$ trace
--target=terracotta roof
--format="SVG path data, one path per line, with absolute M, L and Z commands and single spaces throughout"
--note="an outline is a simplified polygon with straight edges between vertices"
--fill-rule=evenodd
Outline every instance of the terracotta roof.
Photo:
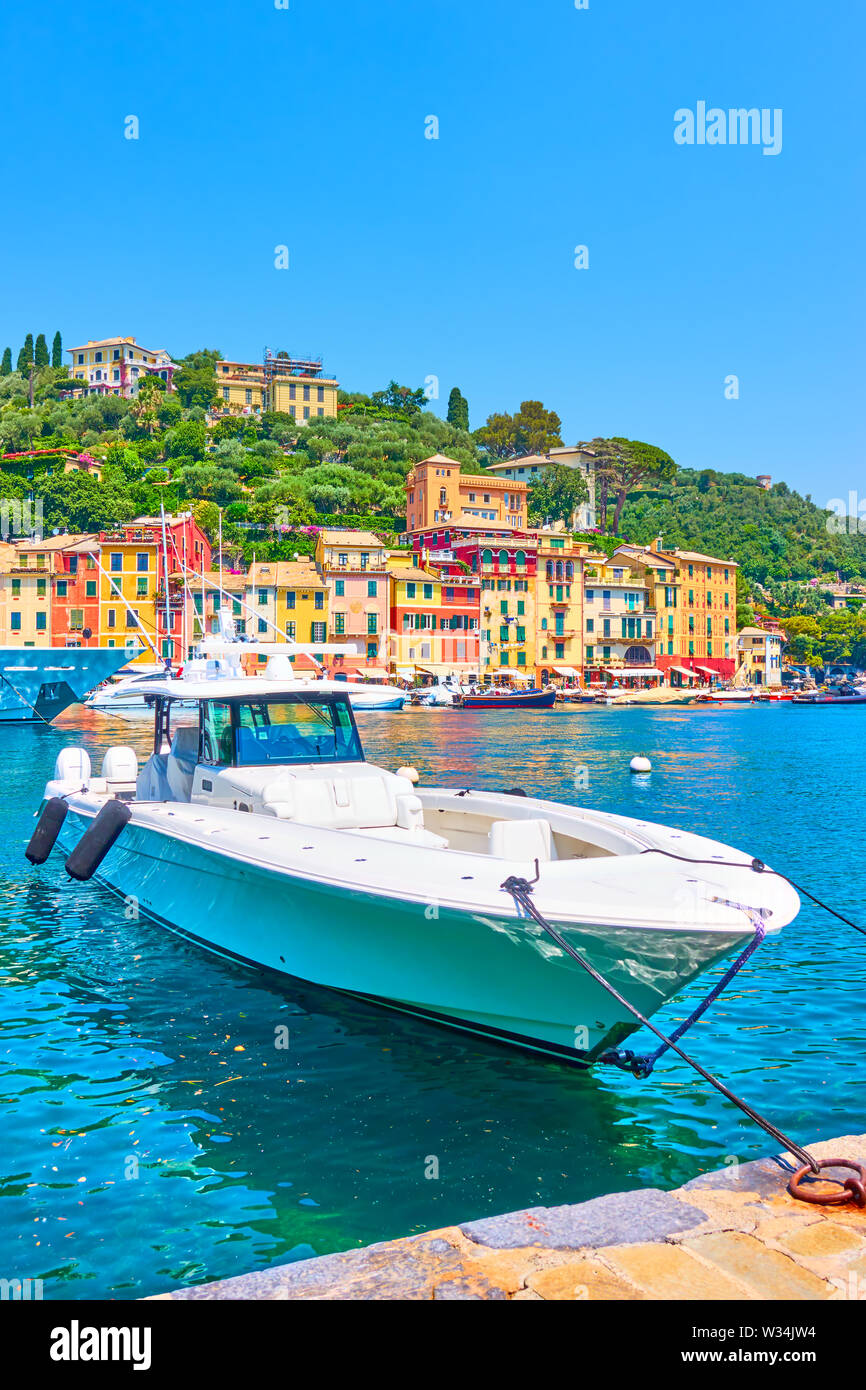
M 393 568 L 389 572 L 395 579 L 402 580 L 418 580 L 426 582 L 440 582 L 439 577 L 431 572 L 412 566 Z
M 737 562 L 729 559 L 721 559 L 698 552 L 693 552 L 677 549 L 672 552 L 667 552 L 672 554 L 679 559 L 726 566 L 730 568 L 737 567 Z
M 347 529 L 326 529 L 320 533 L 325 544 L 336 545 L 344 543 L 353 546 L 364 546 L 385 549 L 384 543 L 379 537 L 370 532 Z

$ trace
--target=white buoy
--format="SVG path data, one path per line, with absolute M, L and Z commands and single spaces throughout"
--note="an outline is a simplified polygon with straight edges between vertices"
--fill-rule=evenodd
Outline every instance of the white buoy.
M 419 772 L 412 766 L 404 766 L 397 769 L 396 775 L 405 778 L 414 784 L 417 784 L 419 780 Z
M 652 765 L 650 760 L 644 755 L 635 755 L 630 762 L 630 770 L 635 773 L 649 773 L 652 769 Z

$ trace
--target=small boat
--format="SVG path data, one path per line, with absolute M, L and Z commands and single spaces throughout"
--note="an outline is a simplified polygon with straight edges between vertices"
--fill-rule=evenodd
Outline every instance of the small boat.
M 462 700 L 463 709 L 503 709 L 507 708 L 526 709 L 552 709 L 556 701 L 556 689 L 552 687 L 518 690 L 496 690 L 465 694 Z
M 793 703 L 799 705 L 856 705 L 866 703 L 866 690 L 861 689 L 850 693 L 838 694 L 827 692 L 818 692 L 793 696 Z
M 711 840 L 640 820 L 504 792 L 417 786 L 411 769 L 392 772 L 366 762 L 347 692 L 285 678 L 284 658 L 258 677 L 219 681 L 177 679 L 154 682 L 154 751 L 141 768 L 133 748 L 109 747 L 97 776 L 83 747 L 61 749 L 26 856 L 39 865 L 59 843 L 71 878 L 100 881 L 158 923 L 224 956 L 442 1024 L 573 1062 L 587 1063 L 637 1027 L 629 1011 L 546 934 L 511 892 L 514 876 L 527 881 L 539 914 L 634 1006 L 649 1016 L 707 969 L 754 939 L 757 916 L 771 935 L 796 917 L 800 898 L 784 878 L 753 870 L 753 860 Z M 197 706 L 193 723 L 182 704 Z
M 125 648 L 3 647 L 0 651 L 0 722 L 50 722 L 72 704 L 85 701 L 87 694 L 127 664 L 130 655 Z

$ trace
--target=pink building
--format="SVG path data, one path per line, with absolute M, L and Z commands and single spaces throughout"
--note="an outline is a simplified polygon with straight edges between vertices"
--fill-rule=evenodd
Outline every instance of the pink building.
M 327 583 L 329 592 L 329 641 L 347 643 L 355 648 L 358 658 L 347 663 L 367 669 L 378 668 L 387 673 L 389 654 L 389 620 L 390 602 L 387 548 L 374 533 L 337 529 L 326 529 L 319 533 L 316 549 L 316 562 Z

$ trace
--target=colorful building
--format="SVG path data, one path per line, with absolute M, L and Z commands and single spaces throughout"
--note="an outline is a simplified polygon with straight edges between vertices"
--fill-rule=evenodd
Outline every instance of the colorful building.
M 544 454 L 527 455 L 489 464 L 487 472 L 501 479 L 522 483 L 528 488 L 543 480 L 545 472 L 555 465 L 576 470 L 581 474 L 587 486 L 588 499 L 577 507 L 571 519 L 572 526 L 577 530 L 586 531 L 596 527 L 596 455 L 590 447 L 577 445 L 553 448 Z
M 751 626 L 742 629 L 737 636 L 737 646 L 740 668 L 749 685 L 764 687 L 777 687 L 781 685 L 782 649 L 787 637 L 782 629 L 772 624 L 765 627 Z
M 491 527 L 507 530 L 519 530 L 526 527 L 526 483 L 496 476 L 492 472 L 481 474 L 462 474 L 460 463 L 443 455 L 437 454 L 414 465 L 406 479 L 407 511 L 407 528 L 410 533 L 422 532 L 438 526 Z
M 584 665 L 584 591 L 583 572 L 588 556 L 597 561 L 604 561 L 604 556 L 595 555 L 571 535 L 539 530 L 536 534 L 538 543 L 535 609 L 536 613 L 536 663 L 540 684 L 563 680 L 573 683 L 579 679 Z
M 346 663 L 386 671 L 389 658 L 390 589 L 388 568 L 389 552 L 379 537 L 372 533 L 334 528 L 321 531 L 317 539 L 315 558 L 316 564 L 326 583 L 328 592 L 326 607 L 328 626 L 328 640 L 353 646 L 357 659 Z
M 431 675 L 441 679 L 446 676 L 475 677 L 479 676 L 479 581 L 464 574 L 445 578 L 437 571 L 410 565 L 397 565 L 391 569 L 391 643 L 390 662 L 396 675 L 411 680 L 419 676 Z
M 263 642 L 286 641 L 300 643 L 324 643 L 328 641 L 329 585 L 311 558 L 305 558 L 295 561 L 254 563 L 246 577 L 245 597 L 247 618 L 246 635 Z M 304 655 L 296 657 L 296 665 L 301 669 L 315 669 L 317 665 Z M 254 610 L 255 618 L 250 619 L 250 610 Z
M 662 672 L 655 664 L 657 620 L 651 590 L 644 579 L 614 556 L 611 562 L 589 561 L 584 568 L 584 650 L 585 672 L 589 680 L 609 684 L 615 681 L 622 684 L 635 685 L 660 683 Z
M 71 360 L 69 371 L 73 383 L 72 394 L 113 394 L 128 398 L 137 394 L 140 381 L 149 375 L 155 375 L 164 382 L 167 391 L 173 390 L 173 375 L 178 368 L 165 349 L 148 349 L 140 346 L 133 337 L 117 337 L 101 340 L 93 340 L 68 350 Z
M 736 561 L 722 560 L 696 552 L 675 550 L 671 552 L 660 552 L 676 562 L 679 586 L 678 633 L 675 643 L 677 653 L 676 664 L 699 671 L 708 678 L 730 678 L 735 672 L 737 661 L 736 595 Z M 665 666 L 674 664 L 666 654 L 662 661 Z
M 178 663 L 185 659 L 195 638 L 192 606 L 182 587 L 169 579 L 168 599 L 166 603 L 164 550 L 167 556 L 169 576 L 185 573 L 193 593 L 202 566 L 208 570 L 212 559 L 209 542 L 190 512 L 165 517 L 165 537 L 161 518 L 141 517 L 110 532 L 99 533 L 100 561 L 100 644 L 111 647 L 136 642 L 146 647 L 134 664 L 152 664 L 155 654 Z
M 47 647 L 52 645 L 52 578 L 54 566 L 54 552 L 49 542 L 21 541 L 11 546 L 4 545 L 0 590 L 0 645 Z
M 94 555 L 99 551 L 94 535 L 54 537 L 57 543 L 53 556 L 51 632 L 53 644 L 74 647 L 99 645 L 100 624 L 99 601 L 99 573 Z
M 255 363 L 221 360 L 216 365 L 217 388 L 221 411 L 228 413 L 254 415 L 267 411 L 285 413 L 302 422 L 321 417 L 336 417 L 339 385 L 336 379 L 324 375 L 322 359 L 292 359 L 287 356 L 266 353 L 262 362 Z

